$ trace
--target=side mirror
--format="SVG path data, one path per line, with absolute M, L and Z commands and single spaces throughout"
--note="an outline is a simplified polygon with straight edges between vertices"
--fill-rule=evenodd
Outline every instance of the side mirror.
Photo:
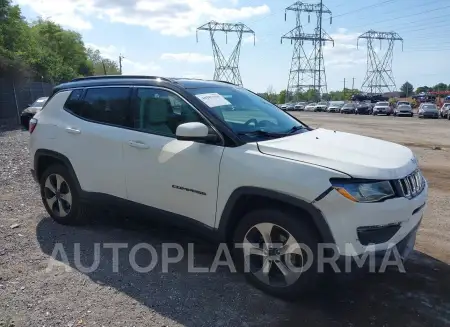
M 213 142 L 217 140 L 217 134 L 209 134 L 209 129 L 205 124 L 198 122 L 190 122 L 188 123 L 180 124 L 176 130 L 176 136 L 178 140 L 191 141 L 204 141 Z

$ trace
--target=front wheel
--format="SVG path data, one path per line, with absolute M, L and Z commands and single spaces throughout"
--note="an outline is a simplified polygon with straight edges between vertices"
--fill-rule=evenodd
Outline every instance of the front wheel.
M 234 232 L 235 257 L 237 268 L 243 272 L 248 282 L 265 292 L 281 298 L 292 299 L 299 297 L 304 292 L 316 284 L 318 275 L 317 268 L 317 250 L 319 238 L 315 231 L 296 214 L 272 209 L 263 209 L 252 211 L 245 215 Z

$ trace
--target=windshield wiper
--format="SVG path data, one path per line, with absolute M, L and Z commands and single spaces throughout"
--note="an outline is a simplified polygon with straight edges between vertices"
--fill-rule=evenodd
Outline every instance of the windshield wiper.
M 297 126 L 293 126 L 291 129 L 284 133 L 285 134 L 292 134 L 299 130 L 304 129 L 305 129 L 305 127 L 300 125 L 295 125 Z
M 253 135 L 264 136 L 273 137 L 277 137 L 284 136 L 287 134 L 285 133 L 278 133 L 270 132 L 262 130 L 255 130 L 251 131 L 243 132 L 238 132 L 237 135 L 247 135 L 245 136 Z

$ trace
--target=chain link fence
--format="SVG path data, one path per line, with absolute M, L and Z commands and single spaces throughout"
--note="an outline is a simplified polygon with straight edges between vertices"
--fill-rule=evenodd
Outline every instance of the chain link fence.
M 20 122 L 20 113 L 38 98 L 41 97 L 50 96 L 54 85 L 40 81 L 22 80 L 16 80 L 12 78 L 0 78 L 0 120 L 10 122 Z

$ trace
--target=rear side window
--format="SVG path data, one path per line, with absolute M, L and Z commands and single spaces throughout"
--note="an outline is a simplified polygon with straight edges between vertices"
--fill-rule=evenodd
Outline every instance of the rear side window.
M 71 94 L 67 100 L 64 106 L 65 108 L 66 109 L 77 115 L 81 115 L 80 114 L 82 107 L 83 102 L 80 100 L 82 95 L 83 91 L 82 89 L 74 89 Z
M 66 103 L 66 108 L 78 116 L 95 122 L 127 127 L 132 127 L 133 125 L 132 113 L 129 109 L 130 95 L 130 88 L 124 87 L 110 87 L 106 88 L 93 88 L 87 89 L 83 98 L 81 100 L 81 94 L 72 92 L 67 105 Z

